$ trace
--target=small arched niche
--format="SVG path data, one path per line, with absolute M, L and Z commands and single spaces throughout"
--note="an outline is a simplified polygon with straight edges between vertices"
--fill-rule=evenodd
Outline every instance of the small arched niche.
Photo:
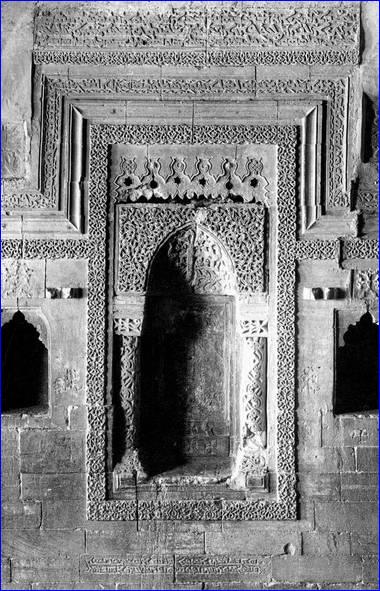
M 48 365 L 47 330 L 40 315 L 31 320 L 31 313 L 16 311 L 2 327 L 2 413 L 22 412 L 35 412 L 47 410 L 48 406 L 49 378 Z M 38 328 L 31 322 L 35 321 Z
M 367 311 L 354 325 L 350 324 L 343 336 L 344 345 L 337 347 L 336 358 L 335 401 L 334 408 L 335 414 L 354 413 L 377 410 L 378 406 L 378 326 L 375 322 L 371 314 Z
M 137 429 L 137 443 L 141 462 L 148 477 L 167 473 L 228 476 L 231 471 L 231 455 L 236 437 L 236 404 L 232 396 L 235 361 L 235 277 L 231 260 L 223 245 L 209 232 L 198 224 L 191 224 L 175 232 L 162 244 L 152 262 L 148 279 L 141 342 L 141 374 L 140 399 Z

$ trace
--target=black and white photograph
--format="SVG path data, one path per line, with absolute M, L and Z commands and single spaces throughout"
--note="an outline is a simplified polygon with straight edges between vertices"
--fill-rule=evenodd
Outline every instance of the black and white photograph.
M 1 590 L 200 590 L 378 590 L 378 557 L 378 131 L 379 1 L 24 1 L 1 1 L 2 80 L 1 421 L 2 540 Z

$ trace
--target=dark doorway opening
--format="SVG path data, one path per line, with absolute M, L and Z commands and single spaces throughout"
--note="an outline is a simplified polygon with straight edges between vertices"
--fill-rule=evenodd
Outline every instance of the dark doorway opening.
M 27 321 L 23 313 L 18 310 L 9 322 L 2 327 L 2 412 L 21 411 L 43 409 L 48 408 L 48 352 L 45 346 L 41 341 L 37 329 Z

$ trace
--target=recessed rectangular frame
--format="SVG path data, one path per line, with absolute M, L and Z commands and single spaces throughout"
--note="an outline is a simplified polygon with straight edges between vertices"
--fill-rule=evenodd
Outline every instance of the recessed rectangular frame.
M 99 121 L 101 114 L 107 110 L 107 121 L 118 123 L 125 120 L 122 115 L 124 102 L 145 100 L 170 102 L 188 100 L 194 101 L 215 100 L 244 101 L 253 106 L 252 99 L 276 101 L 282 110 L 281 121 L 299 123 L 302 128 L 300 151 L 300 200 L 298 204 L 298 230 L 300 234 L 318 233 L 319 237 L 329 237 L 341 222 L 342 228 L 338 235 L 346 234 L 349 226 L 347 215 L 341 219 L 335 214 L 333 220 L 325 219 L 323 212 L 341 210 L 349 205 L 346 181 L 346 143 L 348 79 L 342 78 L 299 80 L 286 79 L 272 80 L 255 80 L 239 77 L 228 79 L 140 79 L 129 77 L 85 77 L 77 75 L 68 78 L 62 74 L 53 74 L 37 68 L 35 87 L 35 103 L 42 106 L 36 109 L 36 128 L 41 130 L 32 141 L 40 140 L 40 150 L 32 149 L 32 169 L 37 172 L 38 189 L 19 191 L 19 182 L 4 182 L 3 209 L 8 213 L 3 218 L 3 236 L 17 237 L 20 233 L 22 215 L 24 233 L 32 238 L 43 238 L 52 233 L 63 238 L 79 238 L 88 232 L 88 162 L 85 157 L 88 140 L 88 124 Z M 321 177 L 325 177 L 325 189 L 321 191 Z M 114 114 L 110 107 L 112 103 L 116 106 Z
M 208 125 L 202 126 L 176 125 L 107 125 L 95 124 L 90 127 L 89 216 L 89 241 L 92 246 L 89 261 L 88 340 L 87 391 L 88 413 L 87 456 L 87 517 L 93 520 L 135 520 L 164 519 L 187 520 L 296 519 L 295 426 L 294 412 L 295 402 L 295 301 L 296 213 L 296 174 L 298 127 L 286 125 Z M 106 251 L 108 199 L 108 157 L 110 144 L 125 142 L 129 144 L 160 143 L 164 144 L 219 143 L 273 144 L 277 146 L 278 177 L 276 262 L 277 288 L 277 420 L 276 426 L 277 500 L 203 500 L 141 501 L 107 500 L 106 466 L 107 446 L 107 407 L 104 403 L 105 383 L 107 373 L 105 364 L 107 287 Z

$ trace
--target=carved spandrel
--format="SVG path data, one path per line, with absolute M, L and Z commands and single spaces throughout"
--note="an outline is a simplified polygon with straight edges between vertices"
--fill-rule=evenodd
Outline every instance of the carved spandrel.
M 230 206 L 194 209 L 190 207 L 185 207 L 119 206 L 118 226 L 119 244 L 119 256 L 117 276 L 117 292 L 145 292 L 148 267 L 158 247 L 173 231 L 188 224 L 199 225 L 212 234 L 223 243 L 231 258 L 236 271 L 238 291 L 248 293 L 264 290 L 264 266 L 263 262 L 264 244 L 264 224 L 265 212 L 262 204 L 257 204 L 247 209 L 237 206 Z

